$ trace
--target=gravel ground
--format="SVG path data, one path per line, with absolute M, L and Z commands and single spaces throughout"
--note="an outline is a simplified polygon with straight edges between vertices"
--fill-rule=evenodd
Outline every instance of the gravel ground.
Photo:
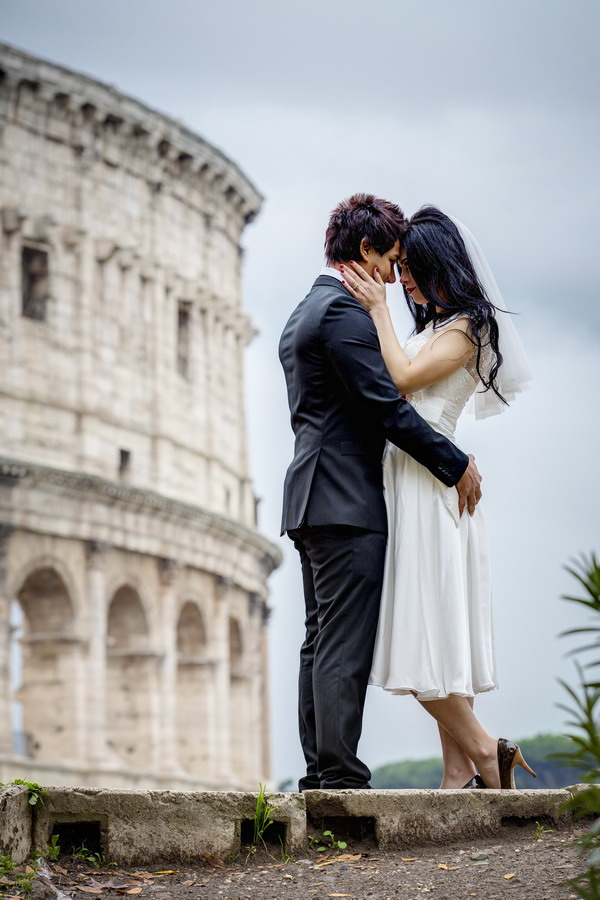
M 151 871 L 125 871 L 112 867 L 91 870 L 89 866 L 66 857 L 48 865 L 49 880 L 37 879 L 33 888 L 33 900 L 80 900 L 89 896 L 112 897 L 137 894 L 143 900 L 328 900 L 333 897 L 354 900 L 420 900 L 428 893 L 438 900 L 468 900 L 473 897 L 491 900 L 577 900 L 578 895 L 567 882 L 582 870 L 582 863 L 573 842 L 582 829 L 546 832 L 536 836 L 531 830 L 517 828 L 503 833 L 502 843 L 485 840 L 474 846 L 457 845 L 421 848 L 385 853 L 359 846 L 329 854 L 312 852 L 305 858 L 283 862 L 278 852 L 243 854 L 229 866 L 209 859 L 199 865 L 153 867 Z M 16 887 L 1 884 L 5 899 L 22 896 Z

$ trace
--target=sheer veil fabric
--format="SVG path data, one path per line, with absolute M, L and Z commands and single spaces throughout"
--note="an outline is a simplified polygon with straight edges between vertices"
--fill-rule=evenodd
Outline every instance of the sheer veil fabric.
M 503 362 L 498 372 L 497 381 L 499 391 L 508 402 L 514 400 L 516 395 L 526 389 L 532 377 L 529 365 L 519 336 L 487 260 L 478 242 L 469 229 L 461 222 L 452 216 L 448 216 L 458 229 L 479 280 L 489 300 L 499 311 L 496 316 L 499 330 L 499 347 L 503 357 Z M 478 389 L 467 403 L 466 411 L 474 414 L 479 419 L 498 414 L 504 411 L 506 407 L 493 391 Z M 486 359 L 485 351 L 482 355 L 482 362 L 485 367 Z

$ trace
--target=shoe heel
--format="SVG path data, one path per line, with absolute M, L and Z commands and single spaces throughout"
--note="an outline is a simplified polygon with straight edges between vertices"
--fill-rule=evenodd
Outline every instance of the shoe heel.
M 533 777 L 537 777 L 536 774 L 533 770 L 527 763 L 522 754 L 519 747 L 517 747 L 517 751 L 514 757 L 513 768 L 517 765 L 519 765 L 532 775 Z

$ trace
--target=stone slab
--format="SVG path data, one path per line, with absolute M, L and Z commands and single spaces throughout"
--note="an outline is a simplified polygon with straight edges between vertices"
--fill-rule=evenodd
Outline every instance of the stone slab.
M 43 805 L 29 806 L 26 788 L 10 786 L 0 791 L 0 852 L 9 853 L 17 863 L 24 861 L 32 847 L 45 848 L 61 823 L 94 823 L 98 824 L 101 849 L 107 860 L 124 865 L 148 865 L 168 861 L 191 862 L 209 856 L 225 861 L 235 858 L 252 839 L 242 833 L 243 822 L 252 823 L 258 794 L 254 793 L 110 790 L 99 788 L 51 788 Z M 306 855 L 309 833 L 320 834 L 328 827 L 340 838 L 346 823 L 342 820 L 372 820 L 372 837 L 381 851 L 428 844 L 444 844 L 493 836 L 500 839 L 508 827 L 520 825 L 533 829 L 536 822 L 557 828 L 570 821 L 570 813 L 564 810 L 564 804 L 581 785 L 560 790 L 474 791 L 409 790 L 319 791 L 267 794 L 272 820 L 280 825 L 285 851 L 294 857 Z M 269 849 L 275 854 L 282 850 L 277 843 Z M 348 821 L 348 832 L 358 823 Z
M 32 848 L 32 807 L 29 803 L 28 790 L 22 786 L 9 785 L 0 789 L 0 853 L 10 855 L 15 863 L 20 864 L 26 860 Z
M 350 817 L 374 820 L 374 835 L 379 849 L 405 848 L 412 845 L 448 843 L 483 836 L 499 836 L 507 826 L 535 824 L 536 821 L 558 825 L 569 820 L 570 814 L 562 809 L 574 789 L 556 790 L 412 790 L 308 791 L 304 793 L 310 830 L 329 827 L 327 820 Z
M 124 865 L 148 864 L 164 860 L 190 862 L 209 855 L 224 860 L 235 857 L 240 851 L 242 842 L 242 821 L 254 819 L 257 793 L 227 792 L 187 792 L 115 790 L 84 788 L 49 788 L 51 795 L 36 815 L 34 838 L 35 846 L 47 846 L 54 830 L 60 831 L 60 822 L 99 822 L 102 851 L 106 859 Z M 302 795 L 289 793 L 268 794 L 268 801 L 272 806 L 271 819 L 285 826 L 285 851 L 291 855 L 305 852 L 307 846 L 305 805 Z M 273 852 L 278 852 L 282 849 L 277 845 Z

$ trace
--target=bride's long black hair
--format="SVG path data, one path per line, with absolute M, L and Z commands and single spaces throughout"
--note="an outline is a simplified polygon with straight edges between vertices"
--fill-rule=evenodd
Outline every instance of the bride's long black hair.
M 506 404 L 498 389 L 496 379 L 503 358 L 498 345 L 498 326 L 495 315 L 496 308 L 487 296 L 476 274 L 461 236 L 454 222 L 434 206 L 424 206 L 411 217 L 402 240 L 403 254 L 406 258 L 410 272 L 420 291 L 428 301 L 426 305 L 416 304 L 405 289 L 406 301 L 415 323 L 415 332 L 420 333 L 431 321 L 434 327 L 461 312 L 469 316 L 471 327 L 469 337 L 477 348 L 476 369 L 486 392 L 490 388 Z M 486 375 L 481 372 L 482 351 L 489 347 L 492 354 L 492 362 Z M 438 314 L 436 306 L 443 310 Z

